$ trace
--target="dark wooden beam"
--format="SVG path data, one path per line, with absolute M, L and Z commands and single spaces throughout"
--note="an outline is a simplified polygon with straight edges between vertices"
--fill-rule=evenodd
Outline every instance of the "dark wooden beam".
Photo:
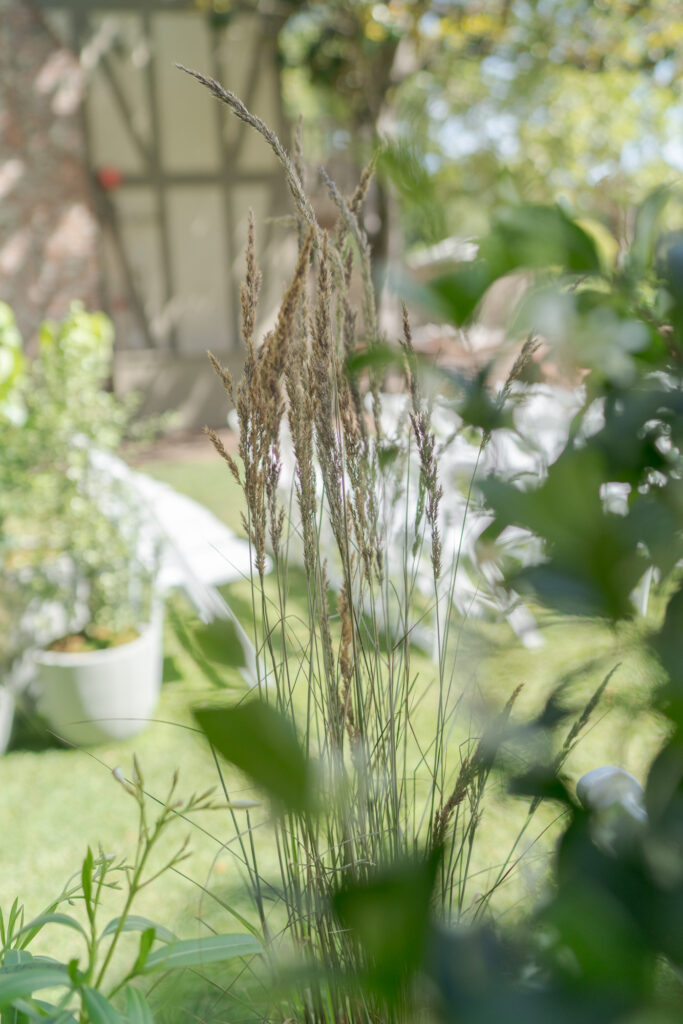
M 157 62 L 152 41 L 152 22 L 150 8 L 144 7 L 140 10 L 144 37 L 150 56 L 145 68 L 151 128 L 150 169 L 155 196 L 159 229 L 159 249 L 164 289 L 164 301 L 168 309 L 175 296 L 175 288 L 168 212 L 167 183 L 162 172 L 161 155 L 161 125 L 160 102 L 157 89 L 156 70 Z M 168 337 L 169 348 L 175 353 L 178 348 L 178 331 L 175 323 L 171 322 Z
M 135 126 L 135 117 L 125 94 L 121 86 L 115 70 L 107 54 L 103 53 L 100 57 L 99 64 L 101 70 L 108 83 L 113 99 L 121 114 L 128 134 L 145 165 L 149 166 L 151 162 L 151 154 L 146 142 L 138 132 Z
M 71 11 L 78 10 L 86 12 L 101 11 L 125 11 L 139 13 L 144 9 L 155 11 L 177 11 L 187 10 L 199 13 L 191 0 L 36 0 L 38 6 L 47 9 L 54 9 Z
M 230 348 L 238 348 L 241 328 L 240 305 L 240 289 L 236 275 L 232 269 L 234 264 L 235 220 L 233 213 L 234 187 L 236 177 L 234 168 L 238 161 L 237 154 L 229 148 L 226 137 L 227 125 L 227 110 L 222 104 L 214 103 L 216 132 L 220 149 L 222 170 L 221 179 L 222 204 L 228 279 L 227 283 L 230 299 L 230 309 L 229 320 L 231 335 Z M 219 81 L 223 79 L 224 73 L 220 51 L 221 29 L 212 28 L 211 33 L 211 52 L 214 77 Z
M 226 173 L 207 171 L 174 172 L 161 169 L 158 175 L 150 173 L 125 172 L 121 187 L 151 187 L 161 178 L 165 186 L 202 186 L 216 186 L 222 188 L 225 182 L 230 186 L 256 184 L 261 185 L 272 184 L 275 176 L 272 172 L 260 171 L 235 171 L 234 167 L 229 167 Z

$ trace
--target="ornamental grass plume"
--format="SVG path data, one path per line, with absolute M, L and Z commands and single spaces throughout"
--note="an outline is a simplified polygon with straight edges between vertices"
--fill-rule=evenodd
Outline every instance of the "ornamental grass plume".
M 239 454 L 243 467 L 243 478 L 234 460 L 226 451 L 214 431 L 207 431 L 214 446 L 227 463 L 235 479 L 243 484 L 247 510 L 243 518 L 244 528 L 253 545 L 258 574 L 263 579 L 266 563 L 266 540 L 268 532 L 273 553 L 278 554 L 284 521 L 284 510 L 279 506 L 277 492 L 281 469 L 280 448 L 280 431 L 284 408 L 283 377 L 290 355 L 290 342 L 293 336 L 299 303 L 303 292 L 314 233 L 309 232 L 300 253 L 291 282 L 286 292 L 277 317 L 275 328 L 266 336 L 260 348 L 256 349 L 253 337 L 261 279 L 255 260 L 255 236 L 253 216 L 250 212 L 246 263 L 247 273 L 241 292 L 242 332 L 246 353 L 243 375 L 236 389 L 228 371 L 209 353 L 209 358 L 229 397 L 235 402 L 239 425 Z
M 435 435 L 431 429 L 429 409 L 420 396 L 415 369 L 415 354 L 412 341 L 412 335 L 407 308 L 403 303 L 402 313 L 403 321 L 403 339 L 401 343 L 404 355 L 405 373 L 411 401 L 410 421 L 415 437 L 420 463 L 419 491 L 415 519 L 415 537 L 419 536 L 422 516 L 426 513 L 426 518 L 431 530 L 431 558 L 435 582 L 441 576 L 441 542 L 439 528 L 439 508 L 443 491 L 438 479 L 438 469 L 435 456 L 436 442 Z
M 239 383 L 211 356 L 213 366 L 236 411 L 239 430 L 238 458 L 231 457 L 213 431 L 208 435 L 245 493 L 244 527 L 253 549 L 256 574 L 252 582 L 252 618 L 261 698 L 291 721 L 306 754 L 315 760 L 317 784 L 323 795 L 316 811 L 290 811 L 271 819 L 279 873 L 276 887 L 266 880 L 252 833 L 234 835 L 265 936 L 298 952 L 314 971 L 321 962 L 330 975 L 302 995 L 290 1015 L 310 1021 L 378 1020 L 379 1008 L 370 996 L 350 995 L 332 979 L 364 970 L 358 947 L 334 914 L 334 897 L 340 885 L 363 885 L 397 861 L 442 853 L 433 905 L 444 920 L 464 915 L 487 789 L 519 689 L 479 737 L 473 734 L 455 674 L 456 630 L 451 585 L 442 586 L 441 512 L 442 490 L 430 405 L 421 392 L 408 312 L 403 310 L 403 338 L 396 346 L 397 360 L 403 359 L 407 406 L 400 439 L 383 432 L 378 346 L 386 346 L 379 333 L 368 242 L 362 227 L 362 209 L 374 169 L 370 165 L 348 199 L 323 175 L 340 217 L 330 233 L 321 229 L 303 189 L 300 141 L 293 161 L 276 138 L 237 98 L 213 81 L 190 72 L 241 118 L 262 134 L 285 169 L 297 217 L 298 258 L 272 330 L 257 344 L 255 328 L 260 277 L 255 260 L 254 221 L 250 214 L 242 302 L 242 332 L 247 356 Z M 413 640 L 420 623 L 437 610 L 437 664 L 426 665 Z M 301 550 L 308 615 L 289 605 L 293 549 Z M 402 545 L 396 546 L 387 524 L 398 511 L 405 519 Z M 432 598 L 418 593 L 417 578 L 431 572 Z M 291 494 L 284 492 L 282 465 L 292 457 Z M 427 738 L 418 719 L 423 705 L 433 708 Z M 266 577 L 267 557 L 272 559 L 273 576 Z M 355 374 L 348 367 L 362 364 L 366 368 Z

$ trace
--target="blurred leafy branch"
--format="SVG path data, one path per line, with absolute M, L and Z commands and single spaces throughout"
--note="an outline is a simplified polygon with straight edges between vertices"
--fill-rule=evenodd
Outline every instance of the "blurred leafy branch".
M 569 790 L 559 770 L 614 672 L 608 672 L 554 755 L 544 760 L 551 744 L 532 742 L 558 724 L 552 699 L 537 719 L 521 729 L 509 721 L 518 689 L 495 720 L 465 744 L 458 771 L 448 763 L 451 722 L 445 637 L 457 624 L 454 616 L 437 617 L 438 680 L 431 740 L 412 768 L 412 716 L 418 684 L 410 669 L 414 567 L 406 544 L 402 591 L 395 589 L 401 627 L 397 642 L 381 635 L 395 616 L 385 584 L 386 534 L 377 519 L 376 489 L 397 456 L 384 460 L 380 384 L 391 350 L 377 336 L 370 302 L 362 336 L 348 295 L 354 252 L 344 249 L 352 232 L 366 257 L 358 204 L 339 201 L 340 221 L 331 240 L 321 231 L 295 180 L 294 194 L 303 224 L 299 259 L 272 332 L 257 350 L 252 329 L 260 281 L 250 227 L 242 311 L 247 360 L 239 383 L 214 359 L 214 366 L 239 415 L 241 466 L 212 438 L 246 495 L 245 526 L 255 549 L 257 570 L 252 580 L 255 646 L 259 653 L 259 693 L 237 706 L 198 708 L 195 718 L 216 751 L 269 796 L 280 871 L 278 887 L 263 873 L 249 833 L 236 836 L 269 952 L 289 937 L 304 964 L 288 996 L 292 1017 L 311 1021 L 432 1019 L 455 1022 L 678 1020 L 683 949 L 674 921 L 683 897 L 681 862 L 683 707 L 680 691 L 681 590 L 677 590 L 648 641 L 666 681 L 657 692 L 656 705 L 669 719 L 670 737 L 650 769 L 642 827 L 608 852 L 594 844 L 590 816 Z M 651 564 L 676 587 L 680 551 L 681 253 L 674 194 L 660 189 L 640 205 L 629 246 L 606 241 L 560 205 L 507 203 L 496 211 L 475 259 L 432 285 L 427 297 L 458 328 L 470 324 L 492 284 L 516 272 L 526 284 L 509 330 L 524 346 L 526 368 L 541 339 L 566 379 L 583 379 L 583 404 L 571 426 L 566 447 L 540 480 L 507 482 L 491 477 L 480 485 L 494 516 L 488 542 L 510 525 L 521 526 L 544 541 L 543 554 L 525 577 L 548 605 L 618 621 L 631 616 L 633 587 Z M 484 922 L 493 891 L 516 865 L 516 840 L 491 889 L 465 905 L 472 844 L 480 819 L 485 786 L 494 761 L 510 778 L 513 793 L 528 798 L 529 818 L 542 800 L 556 802 L 567 825 L 559 847 L 555 890 L 514 929 Z M 416 511 L 406 501 L 406 534 L 429 539 L 436 594 L 442 570 L 439 525 L 440 482 L 430 415 L 420 393 L 407 313 L 402 352 L 420 475 Z M 303 640 L 291 627 L 287 609 L 288 517 L 277 496 L 282 462 L 280 426 L 287 413 L 296 463 L 295 488 L 310 602 Z M 501 407 L 525 381 L 513 370 L 499 395 L 491 395 L 484 370 L 470 379 L 445 371 L 441 375 L 448 411 L 480 433 L 482 447 L 512 423 Z M 291 177 L 291 166 L 264 126 L 231 94 L 193 71 L 193 75 L 266 137 Z M 340 583 L 332 588 L 321 552 L 320 524 L 327 516 L 341 559 Z M 530 769 L 519 779 L 499 755 L 516 733 L 531 742 L 522 760 Z M 421 766 L 426 766 L 427 811 L 416 819 L 414 782 Z M 278 588 L 275 600 L 266 598 L 264 568 L 268 539 Z M 367 405 L 363 407 L 352 366 L 369 371 Z M 317 269 L 317 290 L 310 296 L 303 284 L 311 261 Z M 338 622 L 329 614 L 335 588 Z M 282 916 L 270 914 L 271 895 Z M 273 934 L 271 920 L 287 922 Z
M 566 382 L 581 380 L 583 398 L 564 449 L 539 480 L 510 482 L 492 476 L 478 484 L 494 516 L 485 544 L 510 526 L 521 527 L 543 540 L 542 555 L 528 570 L 507 575 L 510 583 L 529 586 L 550 607 L 618 622 L 633 615 L 633 588 L 653 566 L 669 586 L 665 620 L 652 628 L 647 642 L 660 663 L 656 707 L 668 718 L 669 738 L 651 765 L 640 827 L 609 851 L 595 843 L 589 810 L 580 806 L 558 771 L 612 676 L 608 673 L 552 758 L 526 750 L 527 773 L 510 781 L 513 793 L 529 798 L 529 817 L 543 799 L 558 804 L 567 826 L 558 849 L 555 889 L 513 929 L 485 921 L 492 890 L 474 898 L 466 925 L 462 901 L 486 777 L 503 744 L 520 728 L 508 723 L 516 692 L 503 710 L 491 745 L 484 734 L 464 755 L 452 792 L 445 788 L 446 714 L 434 720 L 433 814 L 420 827 L 411 815 L 415 796 L 404 804 L 410 761 L 396 762 L 395 749 L 408 749 L 392 697 L 397 682 L 408 723 L 414 687 L 391 676 L 396 651 L 410 664 L 409 627 L 386 658 L 376 630 L 363 630 L 362 598 L 382 579 L 384 560 L 374 561 L 372 488 L 383 472 L 380 416 L 356 438 L 354 422 L 332 431 L 336 407 L 323 392 L 332 380 L 341 410 L 354 408 L 352 366 L 370 370 L 370 408 L 377 407 L 379 380 L 391 356 L 389 346 L 375 340 L 365 353 L 354 335 L 331 335 L 327 238 L 320 244 L 315 318 L 295 314 L 317 229 L 313 223 L 273 332 L 256 358 L 250 329 L 245 375 L 236 388 L 225 370 L 215 366 L 240 415 L 242 468 L 225 456 L 233 476 L 244 483 L 252 542 L 264 550 L 269 522 L 280 607 L 268 608 L 263 596 L 263 569 L 252 593 L 262 603 L 264 680 L 259 697 L 237 707 L 200 709 L 196 718 L 217 751 L 271 797 L 278 848 L 293 854 L 280 860 L 288 926 L 307 956 L 292 1014 L 316 1021 L 437 1019 L 482 1024 L 504 1021 L 619 1022 L 680 1020 L 683 949 L 677 921 L 683 902 L 683 708 L 679 640 L 683 634 L 681 461 L 682 243 L 676 193 L 660 188 L 636 211 L 630 243 L 606 240 L 559 205 L 509 203 L 496 210 L 474 260 L 431 284 L 427 297 L 444 318 L 466 328 L 492 284 L 515 273 L 525 286 L 508 331 L 530 355 L 540 341 Z M 296 495 L 311 539 L 305 553 L 311 599 L 310 640 L 301 648 L 287 635 L 285 513 L 278 511 L 276 488 L 280 470 L 281 360 L 284 345 L 296 354 L 287 384 L 298 474 Z M 342 633 L 336 665 L 329 619 L 328 580 L 319 562 L 318 505 L 311 486 L 320 465 L 332 526 L 344 503 L 334 497 L 347 479 L 364 487 L 364 502 L 355 504 L 357 562 L 348 557 L 350 530 L 334 530 L 345 572 L 338 604 Z M 470 378 L 443 371 L 441 381 L 456 417 L 480 433 L 482 446 L 513 424 L 500 407 L 525 380 L 511 373 L 499 396 L 491 395 L 485 370 Z M 423 417 L 406 315 L 404 354 L 423 487 L 431 500 L 432 567 L 438 585 L 440 488 L 428 416 Z M 257 859 L 242 849 L 265 933 L 264 886 Z M 322 812 L 310 800 L 311 777 L 323 778 L 326 760 L 331 777 Z M 522 738 L 558 724 L 551 700 Z M 307 717 L 295 715 L 294 683 L 303 675 L 308 687 Z M 243 310 L 255 304 L 253 260 L 249 257 Z M 377 841 L 357 814 L 381 812 Z M 371 473 L 362 478 L 348 454 L 362 451 Z M 442 864 L 465 862 L 464 875 L 444 875 Z M 514 868 L 514 845 L 493 888 Z M 361 685 L 339 690 L 345 671 Z M 354 860 L 346 849 L 356 842 L 365 855 Z M 443 843 L 442 821 L 458 836 Z M 256 735 L 264 739 L 258 757 L 253 752 Z M 285 761 L 294 770 L 283 780 Z
M 241 14 L 256 11 L 270 19 L 278 38 L 285 97 L 291 114 L 327 125 L 327 144 L 347 149 L 359 168 L 375 146 L 409 146 L 421 162 L 441 205 L 441 236 L 479 231 L 486 222 L 486 205 L 503 194 L 547 202 L 562 194 L 616 223 L 625 202 L 634 202 L 643 191 L 671 178 L 681 163 L 671 140 L 678 134 L 676 82 L 681 70 L 681 19 L 667 0 L 599 2 L 584 0 L 513 3 L 508 0 L 443 0 L 434 4 L 416 0 L 329 0 L 274 0 L 269 5 L 245 0 L 195 0 L 218 25 L 226 25 Z M 414 194 L 401 202 L 409 241 L 433 241 L 428 224 L 413 215 Z M 384 167 L 380 161 L 379 188 L 386 175 L 404 179 L 391 156 Z

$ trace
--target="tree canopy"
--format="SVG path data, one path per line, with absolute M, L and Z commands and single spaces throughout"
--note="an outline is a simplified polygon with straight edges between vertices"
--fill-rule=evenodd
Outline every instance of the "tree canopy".
M 395 149 L 388 166 L 407 200 L 422 195 L 417 211 L 407 202 L 409 242 L 482 229 L 485 219 L 482 211 L 502 196 L 546 201 L 563 197 L 576 206 L 617 224 L 618 208 L 683 170 L 683 145 L 678 141 L 683 117 L 678 82 L 683 64 L 683 4 L 662 0 L 391 0 L 382 3 L 368 0 L 197 0 L 217 21 L 228 20 L 249 9 L 278 18 L 284 90 L 290 113 L 325 126 L 324 137 L 330 146 L 351 151 L 359 164 L 379 141 Z M 424 217 L 426 191 L 431 191 L 445 215 Z

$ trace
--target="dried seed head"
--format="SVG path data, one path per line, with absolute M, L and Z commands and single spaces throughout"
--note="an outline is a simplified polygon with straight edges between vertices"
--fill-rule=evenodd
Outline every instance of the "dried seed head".
M 352 613 L 346 583 L 339 592 L 338 606 L 341 623 L 341 638 L 339 658 L 339 665 L 341 677 L 341 705 L 342 719 L 349 737 L 353 742 L 359 737 L 353 709 L 352 700 L 351 685 L 354 673 L 354 638 Z
M 253 212 L 250 208 L 248 219 L 248 234 L 246 254 L 246 275 L 240 291 L 242 327 L 243 338 L 248 350 L 253 349 L 253 339 L 258 300 L 262 279 L 262 275 L 256 264 L 255 249 L 255 225 Z
M 129 794 L 135 796 L 136 792 L 134 788 L 131 784 L 125 777 L 120 767 L 116 766 L 112 771 L 112 775 Z
M 376 164 L 376 157 L 373 157 L 369 164 L 363 170 L 357 186 L 349 201 L 349 208 L 354 215 L 358 215 L 362 207 L 375 172 Z
M 436 811 L 432 831 L 432 842 L 435 847 L 441 846 L 445 839 L 447 830 L 456 809 L 463 801 L 476 773 L 474 761 L 466 756 L 462 761 L 455 785 L 447 801 Z
M 227 368 L 223 367 L 210 350 L 207 354 L 213 368 L 220 380 L 230 400 L 234 403 L 234 389 L 232 376 Z
M 526 341 L 509 372 L 498 397 L 497 406 L 502 409 L 510 395 L 514 383 L 523 378 L 529 365 L 532 361 L 534 356 L 541 346 L 540 340 L 530 335 Z M 490 430 L 484 434 L 483 445 L 487 444 L 490 438 Z
M 217 453 L 221 456 L 228 466 L 236 482 L 241 486 L 242 482 L 237 465 L 233 458 L 227 451 L 222 441 L 215 431 L 205 425 L 204 432 L 209 438 Z

